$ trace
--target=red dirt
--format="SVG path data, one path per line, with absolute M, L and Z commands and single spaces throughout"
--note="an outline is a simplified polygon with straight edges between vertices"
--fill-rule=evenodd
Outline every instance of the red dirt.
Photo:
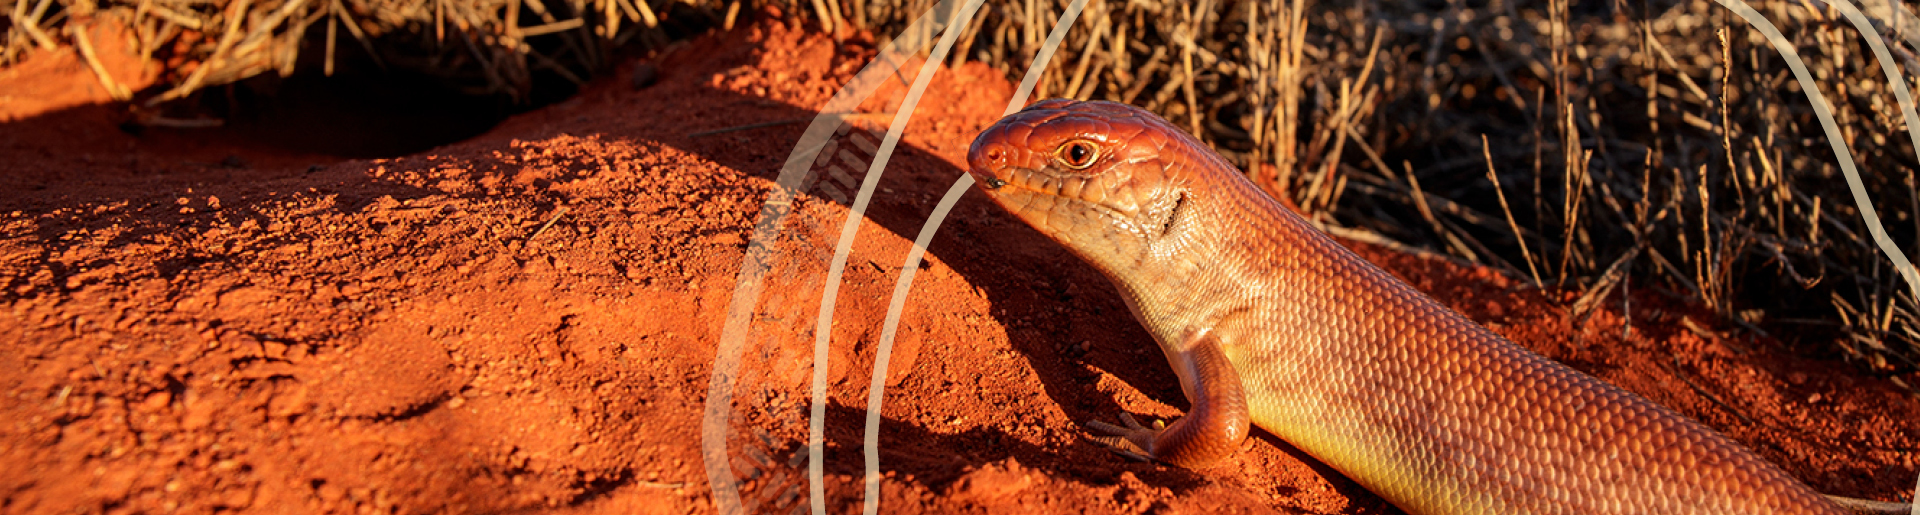
M 806 117 L 871 57 L 871 44 L 847 43 L 765 22 L 697 40 L 655 59 L 661 82 L 638 92 L 621 80 L 602 81 L 566 103 L 517 117 L 474 140 L 391 160 L 348 160 L 255 149 L 220 131 L 124 133 L 91 74 L 68 54 L 44 53 L 1 73 L 0 186 L 15 193 L 0 198 L 0 368 L 0 513 L 453 512 L 705 513 L 714 509 L 700 452 L 700 422 L 721 326 L 752 223 L 803 123 L 695 137 L 695 131 Z M 1398 513 L 1393 507 L 1286 444 L 1257 431 L 1235 463 L 1196 472 L 1122 460 L 1083 439 L 1078 423 L 1127 411 L 1165 418 L 1185 406 L 1172 374 L 1105 280 L 974 193 L 958 204 L 918 275 L 891 362 L 880 434 L 884 512 L 1167 512 Z M 1567 315 L 1573 294 L 1542 292 L 1501 274 L 1355 244 L 1362 255 L 1520 343 L 1708 423 L 1825 492 L 1890 500 L 1910 496 L 1920 444 L 1920 403 L 1900 388 L 1843 363 L 1803 357 L 1768 339 L 1695 334 L 1681 320 L 1710 323 L 1696 308 L 1635 291 L 1629 336 L 1619 297 L 1584 322 Z M 928 210 L 956 176 L 970 138 L 1001 111 L 1013 87 L 988 68 L 972 63 L 938 77 L 885 176 L 851 257 L 836 316 L 827 416 L 827 505 L 835 514 L 859 510 L 866 384 L 895 272 Z M 848 211 L 830 199 L 800 198 L 790 225 L 832 229 L 790 236 L 767 291 L 793 293 L 763 324 L 788 328 L 755 341 L 737 389 L 730 443 L 743 494 L 760 511 L 794 512 L 805 489 L 803 448 L 821 248 Z M 123 81 L 149 80 L 130 59 L 114 58 Z M 867 106 L 881 112 L 905 89 L 894 83 Z

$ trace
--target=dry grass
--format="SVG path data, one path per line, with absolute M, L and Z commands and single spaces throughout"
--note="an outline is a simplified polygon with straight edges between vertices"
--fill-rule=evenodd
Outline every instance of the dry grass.
M 1181 2 L 1092 0 L 1056 62 L 1039 94 L 1127 102 L 1147 107 L 1196 132 L 1277 195 L 1287 197 L 1321 222 L 1505 269 L 1521 277 L 1585 292 L 1571 308 L 1582 314 L 1606 302 L 1626 304 L 1619 286 L 1629 284 L 1707 305 L 1729 323 L 1762 332 L 1772 328 L 1811 352 L 1848 355 L 1878 374 L 1910 373 L 1920 358 L 1920 325 L 1915 300 L 1869 237 L 1809 103 L 1773 48 L 1740 18 L 1709 0 L 1569 3 L 1363 1 L 1307 5 L 1298 0 Z M 1786 32 L 1821 82 L 1891 236 L 1910 255 L 1920 227 L 1914 155 L 1886 81 L 1855 30 L 1817 2 L 1754 3 Z M 1014 73 L 1023 70 L 1067 0 L 994 1 L 956 59 L 981 59 Z M 1866 6 L 1904 66 L 1915 66 L 1913 20 L 1881 2 Z M 930 2 L 868 2 L 854 22 L 884 35 Z
M 1743 21 L 1710 0 L 1489 3 L 1370 0 L 1309 5 L 1302 0 L 1092 0 L 1036 95 L 1108 100 L 1145 106 L 1194 131 L 1270 189 L 1341 233 L 1444 253 L 1585 294 L 1569 308 L 1581 312 L 1627 299 L 1617 292 L 1626 285 L 1704 303 L 1729 323 L 1778 332 L 1813 352 L 1833 351 L 1886 375 L 1913 372 L 1920 357 L 1920 307 L 1872 243 L 1808 102 L 1775 50 Z M 134 27 L 143 49 L 174 71 L 169 90 L 137 101 L 156 102 L 255 74 L 286 73 L 354 45 L 393 68 L 424 69 L 466 81 L 474 91 L 527 96 L 530 70 L 551 70 L 578 82 L 605 68 L 610 49 L 631 41 L 663 42 L 666 14 L 732 20 L 738 2 L 656 0 L 14 0 L 0 53 L 2 65 L 32 46 L 88 45 L 61 28 L 74 19 L 108 19 Z M 1818 78 L 1893 240 L 1911 254 L 1920 226 L 1914 153 L 1886 81 L 1856 32 L 1819 0 L 1754 3 L 1790 37 Z M 986 61 L 1014 74 L 1024 70 L 1068 0 L 1007 0 L 987 3 L 952 59 Z M 847 25 L 887 36 L 936 3 L 932 0 L 808 0 L 780 2 L 788 16 L 828 29 Z M 1879 0 L 1865 5 L 1902 65 L 1915 72 L 1919 22 Z
M 137 98 L 102 72 L 101 81 L 119 98 L 154 107 L 207 88 L 270 73 L 286 76 L 307 67 L 332 76 L 340 53 L 355 52 L 383 68 L 404 70 L 446 80 L 475 95 L 504 95 L 519 101 L 530 97 L 535 72 L 549 72 L 579 85 L 608 66 L 613 48 L 632 42 L 664 43 L 668 38 L 668 15 L 710 21 L 727 7 L 722 1 L 666 2 L 640 0 L 14 0 L 0 44 L 0 65 L 10 64 L 31 48 L 53 49 L 71 43 L 94 63 L 85 32 L 66 29 L 89 23 L 119 24 L 131 28 L 141 55 L 163 64 L 165 89 Z

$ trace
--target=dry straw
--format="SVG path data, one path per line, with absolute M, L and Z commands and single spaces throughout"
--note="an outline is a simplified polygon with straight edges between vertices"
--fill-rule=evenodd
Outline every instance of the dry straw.
M 128 28 L 140 55 L 164 65 L 164 90 L 137 99 L 146 108 L 183 98 L 203 89 L 269 73 L 286 76 L 306 65 L 331 76 L 347 43 L 380 67 L 410 71 L 460 84 L 468 93 L 529 98 L 535 72 L 548 72 L 578 84 L 608 67 L 612 49 L 633 41 L 664 43 L 667 37 L 664 12 L 706 23 L 728 7 L 721 1 L 575 0 L 14 0 L 0 48 L 0 65 L 11 64 L 31 48 L 54 49 L 69 43 L 76 46 L 117 99 L 134 99 L 98 65 L 85 31 L 55 29 L 92 23 L 115 24 Z M 317 59 L 303 59 L 305 53 L 317 53 Z

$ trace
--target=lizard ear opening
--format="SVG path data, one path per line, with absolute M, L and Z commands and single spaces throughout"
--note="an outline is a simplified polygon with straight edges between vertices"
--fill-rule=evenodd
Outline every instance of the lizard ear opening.
M 1055 150 L 1055 157 L 1066 167 L 1077 170 L 1087 169 L 1099 158 L 1099 147 L 1090 141 L 1082 139 L 1075 139 L 1062 144 Z

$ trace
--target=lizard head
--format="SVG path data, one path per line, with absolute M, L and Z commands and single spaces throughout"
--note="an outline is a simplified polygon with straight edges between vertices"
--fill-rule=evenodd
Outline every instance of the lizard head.
M 973 143 L 968 154 L 970 172 L 988 195 L 1012 214 L 1099 266 L 1125 266 L 1125 260 L 1136 261 L 1165 250 L 1161 244 L 1182 227 L 1181 208 L 1187 194 L 1186 160 L 1201 143 L 1149 112 L 1126 104 L 1055 99 L 1036 103 L 989 126 Z

